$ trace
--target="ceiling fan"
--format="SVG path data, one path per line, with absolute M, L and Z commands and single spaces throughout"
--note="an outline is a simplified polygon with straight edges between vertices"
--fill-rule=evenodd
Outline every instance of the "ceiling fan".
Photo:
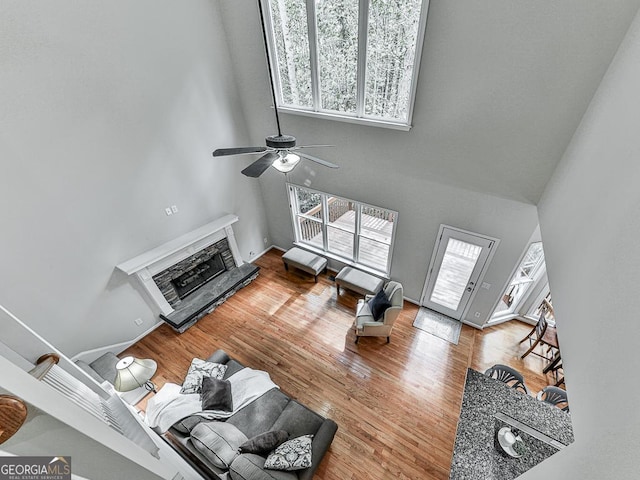
M 339 168 L 335 164 L 299 151 L 304 148 L 330 147 L 333 145 L 312 145 L 296 146 L 296 137 L 289 135 L 283 135 L 281 131 L 270 59 L 263 12 L 260 1 L 258 0 L 258 7 L 260 15 L 266 59 L 269 73 L 270 84 L 273 101 L 278 134 L 267 136 L 265 140 L 266 146 L 226 148 L 216 149 L 213 153 L 214 157 L 244 154 L 266 153 L 240 172 L 247 176 L 255 178 L 260 177 L 271 165 L 283 174 L 292 171 L 299 162 L 301 157 L 330 168 Z

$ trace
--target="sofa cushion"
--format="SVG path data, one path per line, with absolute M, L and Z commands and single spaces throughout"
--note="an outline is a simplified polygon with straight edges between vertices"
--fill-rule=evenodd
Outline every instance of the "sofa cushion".
M 238 449 L 240 445 L 247 441 L 247 437 L 239 430 L 234 426 L 224 422 L 212 421 L 214 422 L 204 422 L 197 425 L 191 430 L 191 440 L 196 449 L 202 453 L 212 464 L 219 468 L 227 469 L 238 454 Z
M 240 445 L 239 449 L 241 453 L 250 453 L 261 454 L 269 452 L 284 442 L 288 440 L 289 436 L 287 432 L 283 430 L 276 430 L 274 431 L 269 431 L 251 438 L 241 445 Z
M 265 458 L 255 454 L 240 454 L 235 459 L 229 468 L 229 474 L 232 480 L 297 480 L 298 476 L 294 472 L 271 470 L 264 470 Z
M 270 430 L 276 430 L 272 426 L 274 422 L 280 415 L 289 402 L 289 398 L 278 389 L 275 388 L 270 390 L 248 405 L 238 411 L 227 420 L 227 423 L 233 424 L 249 438 Z M 286 428 L 278 428 L 290 432 Z
M 211 376 L 220 379 L 223 377 L 227 369 L 226 365 L 208 362 L 197 358 L 194 358 L 191 363 L 184 381 L 180 392 L 181 394 L 200 393 L 201 389 L 202 378 Z
M 215 410 L 229 412 L 233 411 L 233 402 L 231 388 L 231 383 L 227 380 L 222 380 L 212 377 L 204 377 L 202 381 L 202 391 L 201 398 L 202 410 Z
M 384 291 L 385 290 L 380 290 L 368 303 L 372 316 L 375 321 L 379 321 L 383 316 L 385 311 L 392 305 Z
M 296 401 L 291 400 L 270 429 L 273 430 L 284 430 L 289 433 L 290 439 L 304 435 L 316 433 L 324 421 L 323 417 L 310 410 Z
M 267 458 L 264 465 L 264 469 L 269 469 L 290 471 L 301 470 L 312 466 L 312 441 L 313 435 L 305 435 L 287 441 L 276 448 Z
M 180 420 L 172 425 L 172 429 L 173 428 L 179 432 L 188 435 L 193 428 L 198 424 L 203 422 L 208 421 L 207 419 L 198 415 L 191 415 Z

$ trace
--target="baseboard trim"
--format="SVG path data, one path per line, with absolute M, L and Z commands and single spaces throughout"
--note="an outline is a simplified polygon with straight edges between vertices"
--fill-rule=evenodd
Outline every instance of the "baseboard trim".
M 466 325 L 470 326 L 478 330 L 482 330 L 484 329 L 484 325 L 478 325 L 474 323 L 467 320 L 462 320 L 462 323 Z
M 96 348 L 81 352 L 70 358 L 73 361 L 81 360 L 87 363 L 91 363 L 92 362 L 107 352 L 111 352 L 117 355 L 142 339 L 163 324 L 165 322 L 159 321 L 158 322 L 135 338 L 131 340 L 101 347 Z
M 251 259 L 247 261 L 246 259 L 245 262 L 248 263 L 253 263 L 271 250 L 275 248 L 276 249 L 281 250 L 280 248 L 275 246 L 276 245 L 271 245 L 261 252 L 256 255 Z

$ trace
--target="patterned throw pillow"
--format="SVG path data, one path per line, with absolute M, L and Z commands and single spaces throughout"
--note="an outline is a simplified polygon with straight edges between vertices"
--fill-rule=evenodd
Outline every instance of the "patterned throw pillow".
M 312 464 L 312 441 L 313 435 L 304 435 L 285 442 L 276 448 L 268 457 L 264 465 L 264 469 L 293 471 L 310 467 Z
M 202 377 L 213 377 L 218 379 L 222 379 L 227 369 L 227 365 L 209 362 L 196 358 L 195 357 L 192 361 L 182 386 L 180 393 L 182 394 L 201 393 Z

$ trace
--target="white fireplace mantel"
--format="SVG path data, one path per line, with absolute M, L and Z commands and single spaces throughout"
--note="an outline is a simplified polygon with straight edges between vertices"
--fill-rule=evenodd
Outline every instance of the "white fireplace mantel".
M 244 263 L 241 257 L 231 225 L 239 220 L 236 215 L 229 214 L 183 235 L 175 239 L 141 254 L 116 266 L 119 270 L 136 279 L 160 309 L 163 314 L 167 315 L 174 311 L 157 286 L 153 279 L 154 275 L 187 258 L 226 237 L 237 267 Z

